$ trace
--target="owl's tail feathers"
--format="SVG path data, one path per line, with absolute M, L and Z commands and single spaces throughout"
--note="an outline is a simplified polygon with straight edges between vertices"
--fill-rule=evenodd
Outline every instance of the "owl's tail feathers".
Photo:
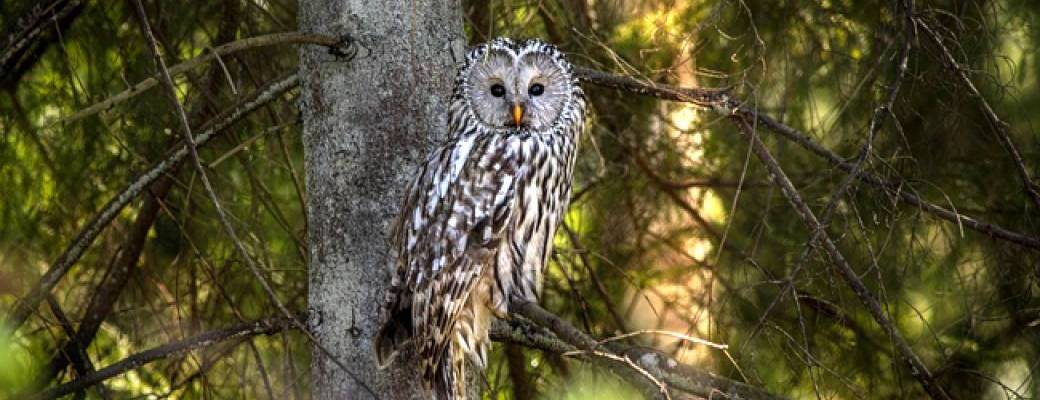
M 412 335 L 412 328 L 410 310 L 396 310 L 384 324 L 375 338 L 375 350 L 379 367 L 384 368 L 390 364 L 394 357 L 405 343 L 410 342 Z
M 428 391 L 432 390 L 432 398 L 435 400 L 466 400 L 467 396 L 466 387 L 465 362 L 464 352 L 453 343 L 449 343 L 447 351 L 442 357 L 440 361 L 432 371 L 427 370 L 424 377 L 424 382 Z

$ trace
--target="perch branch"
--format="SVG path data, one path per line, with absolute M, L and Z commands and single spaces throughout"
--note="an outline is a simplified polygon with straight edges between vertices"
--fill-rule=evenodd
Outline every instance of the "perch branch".
M 96 371 L 91 372 L 74 380 L 26 397 L 31 400 L 55 399 L 91 387 L 107 380 L 156 361 L 173 358 L 187 352 L 253 336 L 266 335 L 297 328 L 291 319 L 280 316 L 242 323 L 226 328 L 202 333 L 183 340 L 158 346 L 132 355 Z M 597 346 L 596 351 L 628 359 L 669 387 L 707 398 L 712 395 L 724 395 L 734 398 L 754 400 L 779 400 L 784 398 L 767 393 L 761 389 L 680 364 L 657 352 L 619 346 Z M 510 321 L 495 321 L 490 332 L 491 338 L 500 342 L 513 343 L 555 354 L 579 351 L 580 348 L 546 329 L 523 318 L 515 318 Z M 522 306 L 522 315 L 530 315 L 550 323 L 555 328 L 567 333 L 569 339 L 585 344 L 596 345 L 596 341 L 559 318 L 536 305 Z M 616 362 L 606 360 L 602 364 L 638 384 L 650 382 L 641 376 L 635 376 L 631 368 L 619 366 Z M 649 383 L 648 389 L 656 392 L 659 388 Z M 306 318 L 302 315 L 293 314 L 297 320 Z
M 535 303 L 512 303 L 510 311 L 523 317 L 505 321 L 496 321 L 493 325 L 490 334 L 493 340 L 518 344 L 556 354 L 563 354 L 576 351 L 596 351 L 626 358 L 672 390 L 678 390 L 705 398 L 729 398 L 773 400 L 784 399 L 760 388 L 723 377 L 682 364 L 659 352 L 643 348 L 629 347 L 616 343 L 602 344 L 557 316 L 543 309 Z M 591 360 L 603 360 L 603 365 L 643 388 L 645 393 L 652 394 L 660 393 L 658 386 L 646 379 L 641 373 L 612 361 L 608 362 L 597 357 Z

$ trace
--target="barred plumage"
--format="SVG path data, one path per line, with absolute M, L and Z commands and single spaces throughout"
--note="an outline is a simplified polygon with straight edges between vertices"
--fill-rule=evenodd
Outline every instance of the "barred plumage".
M 407 191 L 392 238 L 398 255 L 391 291 L 387 295 L 387 321 L 377 338 L 376 349 L 380 364 L 385 365 L 402 345 L 412 342 L 421 359 L 424 385 L 434 399 L 465 399 L 464 372 L 466 355 L 481 369 L 486 366 L 490 317 L 506 318 L 508 304 L 515 299 L 535 301 L 540 297 L 542 273 L 552 250 L 552 237 L 568 206 L 577 147 L 584 125 L 585 99 L 568 62 L 554 46 L 535 40 L 516 42 L 502 38 L 471 49 L 456 78 L 450 109 L 448 142 L 431 154 Z

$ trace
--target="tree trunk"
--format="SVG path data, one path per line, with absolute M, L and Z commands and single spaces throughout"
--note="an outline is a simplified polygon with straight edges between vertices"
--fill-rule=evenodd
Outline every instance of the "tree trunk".
M 382 318 L 382 306 L 391 278 L 393 264 L 388 240 L 390 225 L 397 214 L 402 195 L 417 165 L 447 130 L 447 107 L 457 59 L 461 61 L 464 40 L 460 5 L 454 1 L 420 0 L 389 0 L 374 3 L 360 0 L 317 0 L 300 2 L 300 30 L 351 38 L 358 53 L 352 57 L 336 57 L 315 46 L 301 50 L 301 93 L 308 206 L 310 269 L 310 327 L 317 340 L 313 364 L 313 393 L 315 399 L 365 399 L 374 397 L 366 387 L 383 399 L 422 398 L 414 354 L 404 354 L 385 370 L 377 369 L 372 344 Z

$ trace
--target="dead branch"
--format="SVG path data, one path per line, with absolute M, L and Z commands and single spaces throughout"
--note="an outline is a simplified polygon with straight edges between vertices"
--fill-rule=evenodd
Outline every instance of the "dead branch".
M 83 2 L 79 0 L 57 0 L 47 4 L 38 4 L 32 7 L 26 14 L 11 24 L 11 30 L 7 32 L 4 42 L 4 46 L 0 54 L 0 82 L 12 82 L 12 77 L 8 75 L 17 70 L 22 69 L 20 65 L 23 57 L 38 40 L 54 27 L 50 22 L 67 19 L 79 10 Z
M 920 382 L 927 393 L 935 400 L 947 400 L 952 399 L 937 382 L 929 370 L 914 352 L 898 330 L 885 314 L 880 303 L 869 290 L 849 264 L 812 211 L 802 199 L 800 195 L 778 163 L 758 137 L 750 123 L 738 117 L 734 117 L 752 147 L 753 151 L 766 167 L 775 183 L 810 230 L 819 234 L 819 239 L 838 272 L 879 325 L 887 332 L 903 359 L 910 368 L 910 373 Z
M 581 80 L 591 82 L 597 85 L 621 90 L 632 93 L 668 100 L 691 103 L 703 107 L 714 107 L 727 101 L 729 88 L 683 88 L 637 79 L 633 77 L 613 74 L 599 71 L 581 66 L 574 66 L 574 73 Z
M 763 126 L 782 137 L 795 143 L 827 161 L 834 166 L 847 172 L 856 170 L 855 164 L 847 161 L 835 153 L 816 143 L 807 135 L 790 126 L 786 125 L 730 96 L 725 90 L 713 89 L 703 92 L 698 89 L 682 88 L 656 83 L 648 83 L 632 78 L 625 79 L 621 76 L 578 67 L 577 69 L 580 78 L 590 83 L 627 91 L 632 93 L 676 101 L 685 102 L 709 108 L 724 115 L 735 115 Z M 940 218 L 977 231 L 984 234 L 1030 248 L 1040 250 L 1040 238 L 1016 232 L 945 208 L 932 203 L 905 189 L 906 182 L 889 180 L 863 170 L 857 178 L 888 193 L 913 206 L 919 208 Z
M 15 302 L 7 321 L 9 328 L 15 330 L 37 309 L 45 294 L 50 292 L 93 242 L 104 228 L 134 199 L 152 183 L 174 166 L 179 164 L 188 154 L 187 146 L 182 145 L 168 157 L 156 164 L 132 182 L 102 208 L 49 268 L 40 281 L 27 295 Z M 265 104 L 274 100 L 298 84 L 298 78 L 294 72 L 268 86 L 255 92 L 253 96 L 245 99 L 220 115 L 211 126 L 196 137 L 195 141 L 198 146 L 204 145 L 217 134 Z
M 743 348 L 750 344 L 762 327 L 772 311 L 785 297 L 789 292 L 795 300 L 799 297 L 794 285 L 797 276 L 816 246 L 820 236 L 824 234 L 823 230 L 829 225 L 834 210 L 850 188 L 852 183 L 860 177 L 864 165 L 870 157 L 870 153 L 876 136 L 887 117 L 892 116 L 892 111 L 905 77 L 911 52 L 914 34 L 912 15 L 913 2 L 907 1 L 902 5 L 902 13 L 896 13 L 905 15 L 906 23 L 903 40 L 903 45 L 895 64 L 895 75 L 888 87 L 887 95 L 884 102 L 875 108 L 871 117 L 866 139 L 859 153 L 851 171 L 844 177 L 838 188 L 833 194 L 821 213 L 819 221 L 820 230 L 815 231 L 796 261 L 790 272 L 785 279 L 786 283 L 777 296 L 766 308 L 762 313 L 758 321 L 744 342 Z
M 297 32 L 285 32 L 254 37 L 223 44 L 214 48 L 200 56 L 170 67 L 168 71 L 170 75 L 174 76 L 222 56 L 246 50 L 284 44 L 311 44 L 325 46 L 338 53 L 349 53 L 351 48 L 349 43 L 330 36 Z M 161 76 L 156 74 L 111 97 L 80 110 L 52 124 L 51 126 L 68 124 L 91 115 L 107 110 L 148 90 L 160 83 Z
M 233 244 L 237 252 L 259 283 L 270 300 L 287 319 L 298 329 L 305 334 L 315 346 L 329 357 L 364 389 L 375 398 L 380 398 L 366 383 L 359 378 L 329 351 L 324 348 L 310 333 L 303 322 L 297 319 L 278 297 L 271 285 L 261 272 L 256 262 L 248 252 L 228 219 L 225 211 L 210 181 L 197 151 L 197 145 L 193 136 L 187 114 L 177 97 L 176 88 L 150 28 L 146 13 L 140 0 L 134 1 L 142 30 L 152 53 L 156 67 L 159 72 L 160 80 L 175 111 L 186 143 L 185 147 L 190 155 L 190 160 L 199 176 L 205 191 L 216 211 L 219 222 Z
M 645 377 L 642 373 L 647 372 L 659 382 L 673 391 L 677 390 L 705 398 L 729 398 L 775 400 L 784 399 L 760 388 L 723 377 L 682 364 L 659 352 L 643 348 L 628 347 L 617 343 L 602 344 L 557 316 L 543 309 L 534 302 L 511 304 L 511 312 L 518 315 L 509 321 L 495 321 L 489 334 L 492 339 L 501 342 L 514 343 L 556 354 L 564 354 L 577 351 L 611 354 L 611 360 L 626 359 L 643 370 L 638 372 L 627 366 L 598 357 L 590 358 L 596 363 L 598 359 L 602 365 L 640 387 L 648 394 L 660 394 L 659 386 Z
M 27 397 L 28 400 L 47 399 L 55 399 L 70 393 L 82 390 L 108 379 L 117 376 L 155 361 L 170 358 L 194 350 L 215 345 L 228 340 L 275 333 L 291 327 L 290 319 L 283 317 L 275 317 L 236 325 L 228 328 L 206 332 L 181 341 L 167 344 L 137 353 L 99 370 L 85 375 L 75 380 Z
M 979 106 L 994 129 L 1002 145 L 1010 155 L 1016 171 L 1022 181 L 1024 188 L 1036 206 L 1040 210 L 1040 192 L 1030 176 L 1020 153 L 1009 134 L 1010 126 L 999 117 L 965 71 L 945 45 L 941 36 L 920 18 L 915 18 L 916 25 L 921 27 L 932 39 L 942 52 L 942 61 L 955 72 L 957 76 L 968 90 L 979 102 Z

